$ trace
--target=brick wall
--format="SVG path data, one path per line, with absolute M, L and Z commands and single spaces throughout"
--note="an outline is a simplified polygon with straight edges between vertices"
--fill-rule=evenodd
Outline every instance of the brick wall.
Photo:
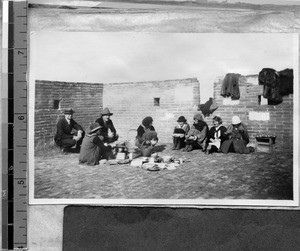
M 247 126 L 249 132 L 250 140 L 253 144 L 255 141 L 255 135 L 263 133 L 275 133 L 277 137 L 276 139 L 275 150 L 282 151 L 292 151 L 293 147 L 293 95 L 283 96 L 283 102 L 278 105 L 271 105 L 263 104 L 259 105 L 258 96 L 263 94 L 263 86 L 258 84 L 258 76 L 241 76 L 239 83 L 241 96 L 238 102 L 231 102 L 229 98 L 223 98 L 220 94 L 224 77 L 218 78 L 214 84 L 214 97 L 219 107 L 217 111 L 212 116 L 217 114 L 221 116 L 223 120 L 223 125 L 228 126 L 233 115 L 238 115 Z M 269 119 L 265 120 L 253 119 L 253 117 L 248 115 L 252 114 L 256 112 L 260 114 L 268 115 Z M 212 125 L 211 121 L 207 120 L 210 127 Z
M 59 117 L 62 116 L 62 113 L 65 108 L 73 108 L 75 112 L 74 116 L 74 120 L 86 129 L 91 121 L 92 123 L 99 116 L 99 112 L 102 108 L 103 98 L 103 84 L 93 83 L 76 83 L 52 81 L 43 81 L 37 80 L 35 86 L 35 147 L 40 148 L 53 143 L 53 137 L 56 131 L 56 124 Z M 60 100 L 58 109 L 53 108 L 55 100 Z
M 159 141 L 162 143 L 167 143 L 172 141 L 172 133 L 177 120 L 179 116 L 183 115 L 187 118 L 189 123 L 192 124 L 193 120 L 192 119 L 199 103 L 199 81 L 195 78 L 188 79 L 144 82 L 128 83 L 120 83 L 104 84 L 103 107 L 108 107 L 113 113 L 112 119 L 119 135 L 120 135 L 120 140 L 125 141 L 127 138 L 127 134 L 130 129 L 135 129 L 140 125 L 143 118 L 147 116 L 152 116 L 154 120 L 153 125 L 158 133 Z M 154 105 L 154 99 L 159 97 L 159 106 Z

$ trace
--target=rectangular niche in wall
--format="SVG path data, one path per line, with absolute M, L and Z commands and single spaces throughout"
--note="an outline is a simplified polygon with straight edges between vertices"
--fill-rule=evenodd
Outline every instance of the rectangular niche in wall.
M 154 106 L 160 106 L 160 98 L 156 97 L 158 98 L 154 98 Z
M 59 109 L 60 104 L 60 100 L 54 100 L 53 103 L 53 109 Z

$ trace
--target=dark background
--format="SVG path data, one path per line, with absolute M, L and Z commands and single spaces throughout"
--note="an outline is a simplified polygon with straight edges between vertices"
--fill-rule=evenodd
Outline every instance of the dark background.
M 300 250 L 300 211 L 275 210 L 207 209 L 177 208 L 131 207 L 104 207 L 82 206 L 67 206 L 64 211 L 63 230 L 63 251 L 74 250 Z

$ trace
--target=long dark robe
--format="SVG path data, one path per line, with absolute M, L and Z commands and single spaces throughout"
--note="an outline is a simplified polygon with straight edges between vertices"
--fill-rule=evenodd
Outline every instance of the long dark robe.
M 246 147 L 246 146 L 249 142 L 249 137 L 246 126 L 242 123 L 241 123 L 237 125 L 231 125 L 228 127 L 226 132 L 229 137 L 229 139 L 224 141 L 220 148 L 223 153 L 234 152 L 239 153 L 243 153 L 247 154 L 250 153 L 250 148 Z

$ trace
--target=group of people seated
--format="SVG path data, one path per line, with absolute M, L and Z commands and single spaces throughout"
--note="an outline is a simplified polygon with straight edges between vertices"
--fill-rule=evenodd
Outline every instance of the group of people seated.
M 95 120 L 95 122 L 91 123 L 89 127 L 86 132 L 83 129 L 73 118 L 73 114 L 75 113 L 73 109 L 68 109 L 64 110 L 64 116 L 58 121 L 57 126 L 57 131 L 54 138 L 56 145 L 58 145 L 63 153 L 71 152 L 75 150 L 75 152 L 80 152 L 79 159 L 79 163 L 91 165 L 95 165 L 99 164 L 100 159 L 107 159 L 112 158 L 112 146 L 109 144 L 118 140 L 119 137 L 111 119 L 109 117 L 113 115 L 107 107 L 101 113 L 99 118 Z
M 187 123 L 187 121 L 184 116 L 180 116 L 177 121 L 178 125 L 175 126 L 173 134 L 173 145 L 172 149 L 177 150 L 181 149 L 184 151 L 190 152 L 194 149 L 200 149 L 207 154 L 210 154 L 214 152 L 221 152 L 226 153 L 230 152 L 243 153 L 247 153 L 254 152 L 254 147 L 246 147 L 249 142 L 249 137 L 247 129 L 238 116 L 233 116 L 231 124 L 227 128 L 222 125 L 222 118 L 218 116 L 214 116 L 212 121 L 213 125 L 209 130 L 209 128 L 206 122 L 205 122 L 201 113 L 196 113 L 194 116 L 194 124 L 190 127 Z
M 201 113 L 194 114 L 194 123 L 190 128 L 184 115 L 179 117 L 173 132 L 173 145 L 172 150 L 180 150 L 189 152 L 195 149 L 200 149 L 207 154 L 218 152 L 229 153 L 227 152 L 248 153 L 255 151 L 253 147 L 247 147 L 249 140 L 247 129 L 238 116 L 233 116 L 231 125 L 226 128 L 222 124 L 222 119 L 218 116 L 213 116 L 213 125 L 210 130 Z M 108 108 L 102 110 L 99 118 L 94 121 L 85 132 L 82 127 L 73 119 L 74 109 L 66 109 L 62 118 L 57 122 L 57 131 L 54 138 L 55 142 L 60 148 L 63 153 L 67 153 L 71 149 L 76 149 L 79 153 L 79 164 L 98 165 L 101 159 L 112 159 L 113 155 L 111 143 L 116 142 L 119 137 L 110 117 L 113 115 Z M 155 146 L 158 142 L 158 136 L 153 125 L 153 118 L 148 116 L 143 119 L 141 124 L 137 129 L 135 144 L 140 151 L 142 156 L 150 156 L 154 151 Z

